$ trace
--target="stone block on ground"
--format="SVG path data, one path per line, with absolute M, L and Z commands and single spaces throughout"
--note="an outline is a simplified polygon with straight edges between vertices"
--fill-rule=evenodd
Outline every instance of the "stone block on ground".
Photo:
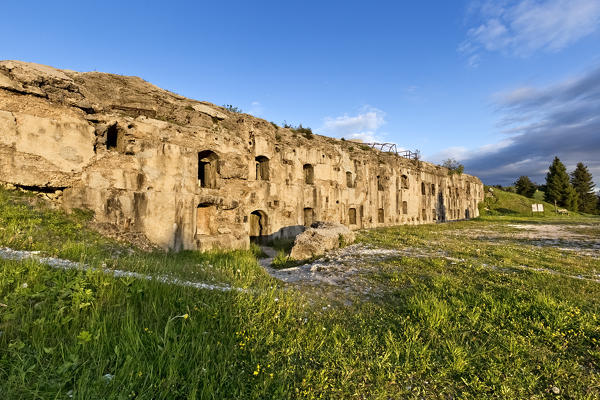
M 302 260 L 322 255 L 326 252 L 333 249 L 339 248 L 341 244 L 346 245 L 354 242 L 355 238 L 355 234 L 347 227 L 339 223 L 325 222 L 315 222 L 305 231 L 296 237 L 290 256 L 292 259 Z

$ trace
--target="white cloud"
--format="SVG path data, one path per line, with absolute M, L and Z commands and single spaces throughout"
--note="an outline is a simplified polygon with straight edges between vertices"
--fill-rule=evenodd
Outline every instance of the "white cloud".
M 474 150 L 461 146 L 449 147 L 427 158 L 435 163 L 441 163 L 450 158 L 459 161 L 467 160 L 473 156 L 473 154 L 484 155 L 494 153 L 512 144 L 512 139 L 509 138 L 496 143 L 484 145 Z
M 460 161 L 468 157 L 470 153 L 466 147 L 458 146 L 450 147 L 443 150 L 427 158 L 429 161 L 440 164 L 445 160 L 450 159 L 454 159 Z
M 483 50 L 490 51 L 499 51 L 505 54 L 520 56 L 526 56 L 538 50 L 556 52 L 586 36 L 594 32 L 600 24 L 600 0 L 548 0 L 536 1 L 532 0 L 508 1 L 488 1 L 472 3 L 470 10 L 477 21 L 467 32 L 467 38 L 457 49 L 468 56 L 469 64 L 476 66 L 478 62 L 473 64 L 473 56 L 480 54 Z
M 363 141 L 361 142 L 370 143 L 379 143 L 385 141 L 379 136 L 378 136 L 371 132 L 358 132 L 360 133 L 355 133 L 344 136 L 345 138 L 350 139 L 357 139 Z
M 361 108 L 358 114 L 353 116 L 346 114 L 334 118 L 330 117 L 326 117 L 320 130 L 326 134 L 337 137 L 343 137 L 349 139 L 360 139 L 366 142 L 373 142 L 382 141 L 382 134 L 378 132 L 379 128 L 385 124 L 385 114 L 382 110 L 366 105 Z
M 513 90 L 499 93 L 494 96 L 495 102 L 502 115 L 500 122 L 501 132 L 509 136 L 496 143 L 464 152 L 458 152 L 448 149 L 441 157 L 450 154 L 464 163 L 467 172 L 475 174 L 490 184 L 498 183 L 509 184 L 514 181 L 521 175 L 527 175 L 537 182 L 544 182 L 546 169 L 556 155 L 571 171 L 578 162 L 583 162 L 594 176 L 596 184 L 600 187 L 600 134 L 600 64 L 581 74 L 550 85 L 539 87 L 523 86 Z
M 262 105 L 259 101 L 253 101 L 251 103 L 247 113 L 256 116 L 260 116 L 262 115 L 264 111 L 264 107 Z

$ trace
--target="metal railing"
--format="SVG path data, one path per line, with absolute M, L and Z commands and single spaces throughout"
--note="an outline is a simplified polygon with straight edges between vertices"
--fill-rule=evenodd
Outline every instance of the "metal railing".
M 383 152 L 394 153 L 399 156 L 409 159 L 413 159 L 417 160 L 420 159 L 420 154 L 419 150 L 414 151 L 407 150 L 403 150 L 399 151 L 395 143 L 379 143 L 375 142 L 373 143 L 364 143 L 368 146 L 372 148 Z

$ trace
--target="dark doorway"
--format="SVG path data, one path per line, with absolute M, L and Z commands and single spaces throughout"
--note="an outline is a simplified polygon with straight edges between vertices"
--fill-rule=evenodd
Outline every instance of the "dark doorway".
M 116 123 L 115 123 L 108 128 L 106 135 L 106 146 L 107 150 L 115 150 L 117 149 L 118 139 L 118 127 Z
M 269 176 L 269 160 L 267 157 L 263 156 L 259 156 L 255 158 L 256 164 L 256 179 L 259 180 L 263 180 L 268 181 L 270 177 Z
M 218 158 L 217 154 L 210 150 L 206 150 L 198 153 L 198 182 L 200 187 L 205 188 L 217 188 L 217 166 Z
M 266 213 L 260 210 L 256 210 L 251 213 L 249 220 L 250 225 L 249 234 L 251 242 L 259 243 L 263 243 L 267 236 L 267 222 L 268 222 Z

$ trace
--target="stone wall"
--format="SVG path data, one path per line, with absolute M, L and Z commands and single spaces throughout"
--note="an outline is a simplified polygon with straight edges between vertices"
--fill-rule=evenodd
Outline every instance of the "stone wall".
M 0 181 L 35 190 L 60 193 L 59 200 L 64 209 L 85 208 L 93 210 L 97 221 L 112 224 L 123 230 L 143 233 L 154 243 L 165 248 L 178 249 L 242 248 L 248 246 L 251 237 L 259 239 L 294 236 L 313 220 L 339 222 L 355 229 L 406 224 L 430 223 L 478 217 L 477 203 L 483 199 L 483 187 L 480 179 L 464 174 L 449 175 L 446 168 L 371 149 L 361 144 L 314 135 L 308 137 L 246 114 L 233 113 L 209 103 L 194 101 L 158 88 L 138 78 L 98 73 L 81 73 L 14 61 L 0 62 Z

